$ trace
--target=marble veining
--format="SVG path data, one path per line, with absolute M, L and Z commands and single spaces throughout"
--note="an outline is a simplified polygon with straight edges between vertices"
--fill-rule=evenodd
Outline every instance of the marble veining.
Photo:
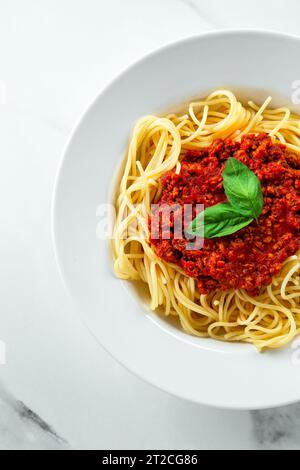
M 53 428 L 34 412 L 30 409 L 22 402 L 16 399 L 1 387 L 0 390 L 0 449 L 45 449 L 60 450 L 69 448 L 67 442 L 56 433 Z
M 300 449 L 300 403 L 297 404 L 268 410 L 258 411 L 254 411 L 251 413 L 254 427 L 254 433 L 258 443 L 261 448 L 274 449 Z
M 0 337 L 6 344 L 8 362 L 0 368 L 0 449 L 132 448 L 197 449 L 239 448 L 260 449 L 300 449 L 300 404 L 265 411 L 239 412 L 212 409 L 185 402 L 153 388 L 132 376 L 105 353 L 82 325 L 61 283 L 52 249 L 50 212 L 54 180 L 68 132 L 88 103 L 110 80 L 130 63 L 163 44 L 205 31 L 226 27 L 258 27 L 300 34 L 299 18 L 300 2 L 295 0 L 273 0 L 271 9 L 268 1 L 255 0 L 245 16 L 245 4 L 239 0 L 146 0 L 46 0 L 39 2 L 32 0 L 0 0 L 0 81 L 6 85 L 7 97 L 0 104 L 0 155 L 3 170 L 0 175 L 0 200 L 5 202 L 1 210 Z M 14 395 L 7 384 L 13 384 Z
M 203 7 L 203 2 L 195 0 L 180 0 L 183 4 L 192 10 L 202 21 L 206 22 L 210 29 L 217 29 L 223 26 L 204 8 Z

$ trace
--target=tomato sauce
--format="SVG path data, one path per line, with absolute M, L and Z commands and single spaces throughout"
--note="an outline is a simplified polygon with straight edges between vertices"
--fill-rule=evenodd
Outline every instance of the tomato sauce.
M 214 141 L 211 146 L 199 151 L 189 151 L 182 157 L 180 173 L 176 174 L 175 170 L 167 173 L 162 177 L 162 191 L 158 206 L 166 204 L 177 208 L 168 220 L 161 219 L 156 227 L 152 223 L 150 240 L 160 258 L 180 266 L 187 275 L 196 279 L 199 293 L 206 294 L 216 289 L 226 290 L 242 288 L 252 295 L 258 294 L 260 288 L 271 283 L 272 277 L 279 272 L 285 259 L 296 253 L 299 248 L 300 224 L 300 160 L 282 144 L 275 143 L 265 134 L 254 135 L 250 134 L 242 137 L 241 142 L 219 139 Z M 174 237 L 174 225 L 177 216 L 181 218 L 184 205 L 191 204 L 194 218 L 196 214 L 196 204 L 203 204 L 205 208 L 227 200 L 222 185 L 222 172 L 229 156 L 239 160 L 255 173 L 260 181 L 264 199 L 264 207 L 259 219 L 236 233 L 225 237 L 204 240 L 204 246 L 200 249 L 190 249 L 188 238 L 184 234 L 180 238 Z M 164 232 L 171 222 L 170 236 L 168 240 L 164 239 Z M 158 237 L 153 237 L 153 228 L 157 229 Z

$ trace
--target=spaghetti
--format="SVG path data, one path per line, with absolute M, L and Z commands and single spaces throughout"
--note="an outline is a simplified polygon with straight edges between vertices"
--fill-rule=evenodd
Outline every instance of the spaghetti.
M 182 268 L 159 257 L 150 239 L 148 219 L 151 215 L 151 205 L 160 199 L 162 192 L 161 176 L 173 169 L 179 175 L 181 168 L 181 159 L 189 151 L 199 151 L 208 147 L 217 139 L 232 139 L 239 142 L 242 136 L 250 133 L 255 134 L 266 133 L 276 142 L 282 142 L 292 153 L 300 154 L 300 117 L 294 114 L 287 108 L 269 109 L 270 96 L 261 107 L 252 102 L 244 106 L 228 89 L 212 92 L 205 100 L 190 103 L 185 113 L 169 114 L 165 117 L 147 116 L 138 121 L 133 131 L 116 199 L 117 216 L 113 236 L 114 269 L 117 276 L 123 279 L 141 281 L 148 285 L 151 309 L 161 311 L 167 316 L 176 316 L 187 333 L 201 337 L 209 337 L 226 341 L 239 341 L 251 343 L 261 350 L 268 348 L 278 348 L 290 342 L 300 332 L 300 251 L 285 259 L 279 272 L 268 286 L 262 286 L 257 295 L 252 295 L 244 289 L 228 290 L 215 289 L 207 294 L 201 294 L 197 288 L 197 280 L 187 275 Z

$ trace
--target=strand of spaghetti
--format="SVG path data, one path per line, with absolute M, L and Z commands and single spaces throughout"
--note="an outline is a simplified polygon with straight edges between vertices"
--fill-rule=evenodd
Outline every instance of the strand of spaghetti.
M 287 148 L 300 154 L 300 119 L 286 108 L 268 109 L 269 97 L 261 107 L 251 102 L 244 107 L 229 90 L 217 90 L 209 95 L 205 100 L 193 102 L 183 114 L 170 113 L 167 117 L 147 116 L 138 121 L 133 131 L 116 200 L 117 214 L 113 242 L 114 268 L 117 275 L 124 279 L 141 280 L 148 285 L 152 309 L 161 309 L 166 316 L 176 316 L 187 333 L 203 337 L 207 336 L 228 341 L 242 341 L 252 343 L 260 350 L 267 348 L 276 348 L 288 343 L 300 330 L 300 257 L 299 252 L 285 261 L 280 272 L 268 287 L 262 289 L 257 297 L 251 296 L 242 290 L 225 292 L 217 290 L 208 295 L 198 294 L 195 280 L 187 276 L 179 266 L 168 263 L 157 257 L 149 242 L 148 217 L 151 213 L 151 204 L 159 199 L 162 189 L 160 179 L 163 174 L 174 169 L 179 175 L 181 171 L 180 157 L 189 149 L 206 148 L 214 139 L 232 137 L 236 139 L 249 132 L 266 132 L 273 138 L 285 144 Z
M 181 140 L 181 144 L 186 144 L 184 143 L 190 142 L 199 136 L 205 125 L 207 119 L 208 111 L 208 107 L 207 104 L 204 108 L 203 115 L 201 121 L 200 123 L 199 121 L 199 126 L 197 130 L 187 138 Z
M 272 100 L 272 97 L 268 97 L 260 108 L 255 115 L 251 120 L 246 128 L 242 131 L 240 135 L 244 135 L 250 132 L 255 125 L 256 125 L 258 121 L 261 117 L 264 111 Z
M 289 109 L 286 109 L 285 112 L 285 114 L 281 121 L 277 124 L 275 128 L 269 133 L 270 136 L 274 136 L 283 126 L 286 121 L 288 121 L 289 117 L 291 113 Z
M 300 263 L 297 264 L 291 269 L 285 277 L 281 285 L 281 296 L 283 299 L 287 299 L 290 297 L 286 296 L 286 295 L 285 291 L 288 283 L 295 272 L 296 273 L 300 268 Z

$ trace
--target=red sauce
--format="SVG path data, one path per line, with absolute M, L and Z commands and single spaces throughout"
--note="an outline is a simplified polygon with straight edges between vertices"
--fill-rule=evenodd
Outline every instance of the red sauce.
M 273 276 L 279 272 L 285 259 L 294 254 L 299 248 L 300 222 L 300 160 L 281 143 L 274 143 L 266 134 L 248 135 L 243 137 L 240 143 L 218 139 L 209 147 L 199 151 L 190 151 L 182 158 L 180 174 L 176 174 L 175 170 L 167 173 L 162 178 L 162 193 L 158 204 L 176 205 L 177 209 L 171 217 L 171 239 L 164 240 L 163 235 L 169 221 L 162 219 L 157 228 L 159 235 L 157 240 L 153 238 L 154 223 L 152 227 L 151 240 L 159 257 L 168 262 L 174 263 L 181 267 L 187 275 L 197 279 L 199 292 L 205 294 L 215 289 L 234 289 L 243 288 L 255 296 L 261 287 L 270 284 Z M 257 176 L 261 183 L 264 200 L 264 206 L 258 222 L 254 221 L 247 227 L 229 236 L 212 239 L 205 239 L 203 249 L 189 250 L 187 237 L 183 236 L 177 240 L 174 236 L 174 222 L 177 217 L 182 217 L 183 204 L 192 204 L 194 218 L 196 214 L 195 204 L 204 204 L 205 208 L 227 200 L 222 185 L 222 174 L 226 161 L 230 157 L 234 157 L 249 167 Z

